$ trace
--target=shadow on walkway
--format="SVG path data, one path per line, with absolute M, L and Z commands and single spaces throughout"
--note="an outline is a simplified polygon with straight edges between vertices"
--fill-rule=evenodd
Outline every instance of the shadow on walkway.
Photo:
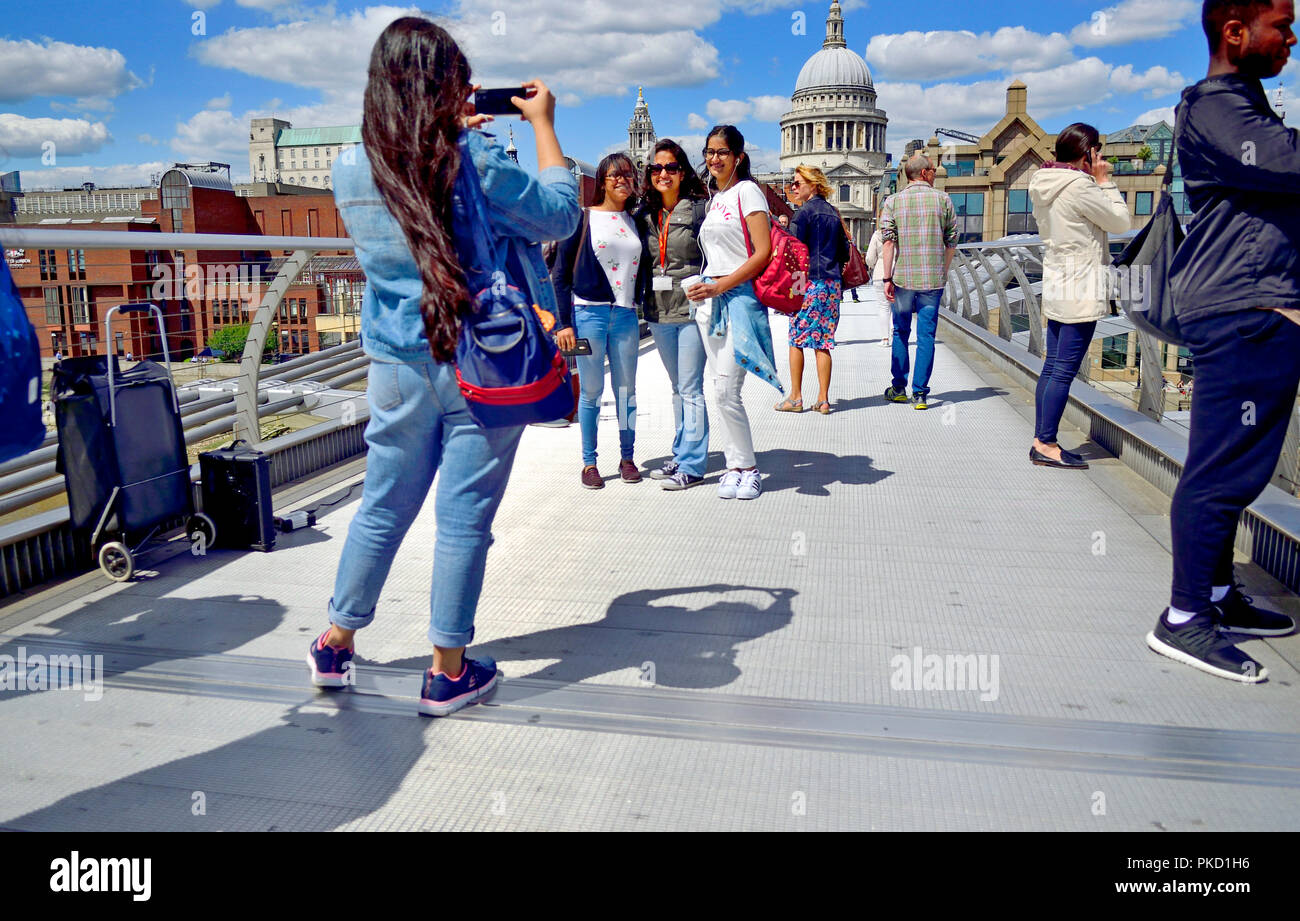
M 574 683 L 626 668 L 637 669 L 647 684 L 684 689 L 725 687 L 741 676 L 735 661 L 737 646 L 780 630 L 791 622 L 794 589 L 721 584 L 714 584 L 659 590 L 642 590 L 622 594 L 611 602 L 603 619 L 594 623 L 562 627 L 470 646 L 470 656 L 488 656 L 500 662 L 545 659 L 560 660 L 525 676 L 504 668 L 510 678 L 531 677 Z M 417 672 L 428 667 L 428 655 L 377 664 Z

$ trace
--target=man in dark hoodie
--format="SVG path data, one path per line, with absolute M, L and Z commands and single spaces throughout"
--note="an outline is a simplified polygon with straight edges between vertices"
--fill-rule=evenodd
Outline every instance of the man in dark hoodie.
M 1146 640 L 1152 650 L 1217 676 L 1248 683 L 1263 681 L 1267 670 L 1234 645 L 1230 635 L 1279 636 L 1295 630 L 1291 617 L 1256 607 L 1235 582 L 1232 566 L 1234 539 L 1240 514 L 1267 486 L 1278 461 L 1300 382 L 1300 132 L 1288 128 L 1270 107 L 1260 80 L 1280 74 L 1294 44 L 1294 0 L 1205 0 L 1202 20 L 1212 53 L 1207 78 L 1184 90 L 1176 116 L 1176 146 L 1186 189 L 1195 214 L 1170 268 L 1173 304 L 1192 354 L 1196 375 L 1187 463 L 1172 501 L 1173 581 L 1171 604 Z

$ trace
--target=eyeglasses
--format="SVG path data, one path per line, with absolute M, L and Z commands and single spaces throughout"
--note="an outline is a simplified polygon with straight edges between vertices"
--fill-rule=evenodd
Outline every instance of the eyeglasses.
M 711 159 L 720 159 L 734 155 L 732 151 L 728 149 L 705 149 L 702 154 L 706 160 Z
M 674 174 L 682 172 L 681 166 L 677 163 L 665 164 L 667 165 L 655 164 L 650 164 L 647 168 L 651 175 L 655 175 L 662 171 L 670 174 Z

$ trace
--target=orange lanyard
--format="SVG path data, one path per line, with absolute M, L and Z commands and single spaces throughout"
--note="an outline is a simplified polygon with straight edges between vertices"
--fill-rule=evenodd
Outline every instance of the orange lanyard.
M 666 272 L 667 242 L 666 230 L 669 217 L 668 209 L 664 208 L 661 213 L 659 237 L 661 267 Z

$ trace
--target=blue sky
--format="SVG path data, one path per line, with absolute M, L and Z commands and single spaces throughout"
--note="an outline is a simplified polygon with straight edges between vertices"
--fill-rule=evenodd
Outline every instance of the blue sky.
M 359 123 L 367 54 L 384 25 L 415 7 L 301 0 L 119 0 L 110 4 L 43 0 L 11 6 L 0 41 L 0 171 L 20 169 L 24 188 L 147 183 L 149 175 L 180 161 L 230 161 L 237 180 L 248 175 L 248 119 L 273 114 L 302 127 Z M 821 47 L 829 2 L 703 0 L 661 5 L 610 0 L 442 0 L 423 7 L 457 35 L 484 85 L 508 85 L 536 76 L 548 81 L 562 102 L 556 121 L 566 153 L 594 163 L 606 152 L 623 147 L 638 84 L 644 86 L 658 135 L 682 138 L 688 151 L 700 150 L 706 126 L 727 120 L 741 126 L 759 166 L 774 166 L 779 124 L 803 62 Z M 1029 113 L 1050 132 L 1082 119 L 1107 132 L 1166 114 L 1184 85 L 1204 76 L 1207 55 L 1199 24 L 1199 0 L 1059 0 L 1055 2 L 930 0 L 924 21 L 903 19 L 907 5 L 871 0 L 843 2 L 848 46 L 868 61 L 882 108 L 889 114 L 888 149 L 894 152 L 938 126 L 981 134 L 1002 115 L 1006 84 L 1018 76 L 1029 86 Z M 1290 100 L 1288 121 L 1300 125 L 1300 60 L 1293 59 L 1282 76 Z M 533 162 L 529 128 L 511 119 L 524 163 Z

